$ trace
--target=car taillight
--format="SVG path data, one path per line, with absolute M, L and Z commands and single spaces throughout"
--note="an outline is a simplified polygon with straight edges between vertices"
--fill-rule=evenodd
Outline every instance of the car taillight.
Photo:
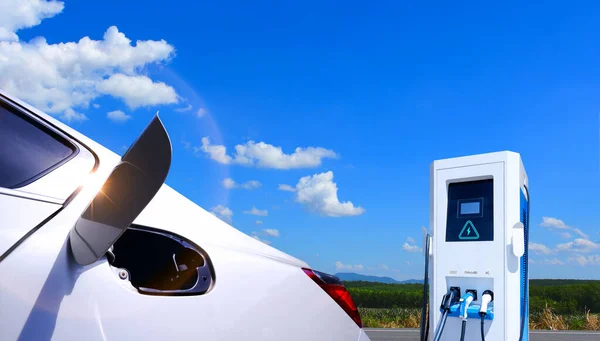
M 362 323 L 360 315 L 349 293 L 341 281 L 337 277 L 313 270 L 305 268 L 302 270 L 318 285 L 345 311 L 360 328 L 362 328 Z

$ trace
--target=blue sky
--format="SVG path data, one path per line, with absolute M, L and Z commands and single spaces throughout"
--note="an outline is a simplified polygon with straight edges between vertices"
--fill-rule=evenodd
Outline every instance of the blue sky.
M 405 279 L 422 277 L 422 226 L 429 226 L 429 164 L 436 159 L 503 150 L 520 152 L 532 184 L 532 278 L 600 278 L 600 150 L 600 23 L 597 4 L 490 5 L 445 3 L 409 4 L 398 2 L 193 2 L 168 5 L 157 1 L 50 2 L 33 0 L 19 15 L 0 9 L 0 67 L 0 87 L 64 120 L 83 133 L 121 154 L 158 110 L 173 140 L 174 161 L 166 183 L 242 231 L 308 262 L 314 268 L 331 273 L 347 271 Z

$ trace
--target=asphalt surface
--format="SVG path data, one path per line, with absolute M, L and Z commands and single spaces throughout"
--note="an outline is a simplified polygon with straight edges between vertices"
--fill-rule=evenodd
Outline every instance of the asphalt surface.
M 600 332 L 572 331 L 530 331 L 530 341 L 600 341 Z M 376 329 L 364 328 L 371 341 L 394 341 L 398 340 L 407 341 L 419 341 L 419 329 Z

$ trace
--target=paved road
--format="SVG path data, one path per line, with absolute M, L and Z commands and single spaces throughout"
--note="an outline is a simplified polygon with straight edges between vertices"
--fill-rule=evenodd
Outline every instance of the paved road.
M 596 341 L 600 340 L 600 332 L 570 331 L 530 331 L 530 341 Z M 394 341 L 398 340 L 407 341 L 419 341 L 419 329 L 374 329 L 366 328 L 365 330 L 371 341 Z

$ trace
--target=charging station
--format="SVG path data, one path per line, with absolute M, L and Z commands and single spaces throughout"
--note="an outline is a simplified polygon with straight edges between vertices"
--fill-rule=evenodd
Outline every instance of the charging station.
M 529 187 L 528 180 L 520 154 L 506 151 L 433 161 L 431 166 L 430 181 L 430 218 L 431 234 L 426 236 L 426 278 L 430 276 L 429 297 L 429 319 L 428 328 L 423 324 L 422 332 L 429 335 L 422 340 L 511 341 L 528 341 L 528 281 Z

